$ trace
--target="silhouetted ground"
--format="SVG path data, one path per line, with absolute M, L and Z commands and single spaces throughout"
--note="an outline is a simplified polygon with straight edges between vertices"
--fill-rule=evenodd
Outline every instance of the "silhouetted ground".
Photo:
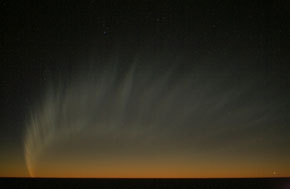
M 0 188 L 52 188 L 54 189 L 61 188 L 125 188 L 131 189 L 144 188 L 176 188 L 180 189 L 189 188 L 201 188 L 210 189 L 215 188 L 222 189 L 229 188 L 234 189 L 239 188 L 272 189 L 290 189 L 290 178 L 253 178 L 231 179 L 80 179 L 46 178 L 0 178 Z

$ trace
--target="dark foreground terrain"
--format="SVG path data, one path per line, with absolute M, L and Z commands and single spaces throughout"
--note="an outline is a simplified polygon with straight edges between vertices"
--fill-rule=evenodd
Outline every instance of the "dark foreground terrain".
M 215 188 L 223 189 L 227 188 L 234 189 L 239 188 L 272 189 L 290 189 L 290 178 L 253 178 L 231 179 L 74 179 L 52 178 L 0 178 L 0 188 L 65 188 L 126 188 L 130 189 L 145 188 L 176 188 L 180 189 L 187 188 L 204 188 L 208 189 Z

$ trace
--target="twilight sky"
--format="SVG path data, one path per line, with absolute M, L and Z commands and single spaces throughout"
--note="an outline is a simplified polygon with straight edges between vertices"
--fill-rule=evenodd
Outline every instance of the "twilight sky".
M 53 177 L 257 177 L 290 176 L 290 90 L 289 19 L 290 7 L 286 1 L 220 1 L 214 2 L 201 0 L 190 1 L 99 1 L 90 0 L 77 3 L 65 1 L 22 2 L 0 1 L 0 102 L 1 106 L 0 129 L 0 177 L 18 176 Z

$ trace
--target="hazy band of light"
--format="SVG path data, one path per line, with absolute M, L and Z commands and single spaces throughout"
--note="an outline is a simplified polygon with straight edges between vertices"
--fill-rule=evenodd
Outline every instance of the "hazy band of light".
M 27 130 L 25 138 L 25 157 L 30 176 L 61 176 L 58 172 L 70 177 L 141 177 L 150 177 L 150 174 L 157 177 L 198 177 L 215 176 L 219 174 L 223 176 L 240 175 L 234 170 L 234 166 L 245 164 L 256 164 L 249 160 L 243 162 L 243 158 L 251 154 L 255 160 L 261 158 L 267 151 L 253 152 L 258 148 L 264 149 L 267 143 L 259 141 L 259 133 L 252 128 L 260 128 L 267 124 L 271 124 L 267 117 L 273 114 L 274 109 L 270 110 L 264 102 L 255 101 L 255 96 L 250 93 L 255 88 L 255 84 L 231 83 L 227 75 L 217 72 L 203 72 L 199 70 L 193 72 L 178 75 L 172 70 L 158 72 L 133 66 L 124 73 L 112 68 L 94 72 L 81 73 L 70 80 L 64 81 L 58 86 L 50 86 L 42 102 L 35 108 L 27 125 Z M 270 172 L 275 168 L 274 163 L 267 167 L 263 161 L 258 169 L 244 170 L 241 174 L 248 174 L 251 172 L 260 175 L 266 170 Z M 239 156 L 235 165 L 226 160 Z M 264 132 L 265 136 L 272 139 L 271 133 Z M 70 166 L 66 166 L 66 162 L 71 162 Z M 167 175 L 162 169 L 169 171 Z M 244 100 L 250 97 L 253 100 Z M 56 169 L 63 166 L 62 170 Z M 214 154 L 214 160 L 210 158 Z M 156 170 L 152 170 L 155 166 Z

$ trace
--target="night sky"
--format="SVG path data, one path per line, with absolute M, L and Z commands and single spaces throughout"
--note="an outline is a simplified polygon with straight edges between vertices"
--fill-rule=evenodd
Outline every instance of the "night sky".
M 0 8 L 0 177 L 9 177 L 197 177 L 290 177 L 290 42 L 289 38 L 290 26 L 290 4 L 283 0 L 263 1 L 208 1 L 204 0 L 166 1 L 118 1 L 114 0 L 98 1 L 11 1 L 1 0 Z

